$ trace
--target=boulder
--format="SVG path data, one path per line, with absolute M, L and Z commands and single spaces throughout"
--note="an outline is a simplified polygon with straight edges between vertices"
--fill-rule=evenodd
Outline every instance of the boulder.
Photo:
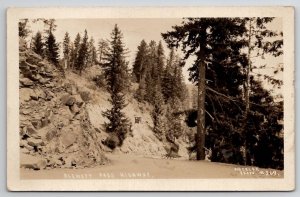
M 31 110 L 29 109 L 22 109 L 20 110 L 21 114 L 26 115 L 30 114 L 31 112 Z
M 66 93 L 67 94 L 63 94 L 60 98 L 61 103 L 64 105 L 65 105 L 69 98 L 72 97 L 70 94 Z
M 26 69 L 27 67 L 26 59 L 23 57 L 21 58 L 20 56 L 19 67 L 21 69 Z
M 28 151 L 29 151 L 29 152 L 34 150 L 34 147 L 27 144 L 24 144 L 24 148 Z
M 48 88 L 53 88 L 55 86 L 54 83 L 50 82 L 48 82 L 48 83 L 44 85 Z
M 45 67 L 43 68 L 45 68 L 45 72 L 48 73 L 54 72 L 53 71 L 53 70 L 52 66 L 47 64 L 48 63 L 44 63 Z
M 46 93 L 46 97 L 48 98 L 52 98 L 51 99 L 55 97 L 55 95 L 52 91 L 48 90 L 44 93 Z
M 30 151 L 29 150 L 25 148 L 21 148 L 20 152 L 23 154 L 30 154 Z
M 20 141 L 20 145 L 18 145 L 22 148 L 26 147 L 28 144 L 26 140 L 22 140 L 22 138 Z
M 35 90 L 34 88 L 34 91 L 37 97 L 39 98 L 46 99 L 46 93 L 41 89 L 40 88 L 36 88 Z
M 80 107 L 84 104 L 84 102 L 79 94 L 74 95 L 73 96 L 76 100 L 76 104 L 79 108 Z
M 32 146 L 32 147 L 36 146 L 36 147 L 45 145 L 42 139 L 28 138 L 27 141 L 28 145 Z
M 32 89 L 28 88 L 21 88 L 19 91 L 20 96 L 20 100 L 21 102 L 24 101 L 26 102 L 31 100 L 31 96 L 34 95 L 34 91 Z
M 62 145 L 66 148 L 70 147 L 72 145 L 76 142 L 77 138 L 74 132 L 71 131 L 72 127 L 64 127 L 62 130 L 61 141 Z
M 50 72 L 44 72 L 43 75 L 48 78 L 53 78 L 54 77 L 54 73 Z
M 70 97 L 66 100 L 65 105 L 70 106 L 74 105 L 76 101 L 77 100 L 73 97 Z
M 25 168 L 29 169 L 38 170 L 45 169 L 45 168 L 47 164 L 47 160 L 42 158 L 26 154 L 22 153 L 21 155 L 20 162 L 20 166 L 21 168 Z
M 29 62 L 27 58 L 26 63 L 27 65 L 31 70 L 35 70 L 39 68 L 36 66 L 36 65 Z
M 49 119 L 49 121 L 50 121 L 53 115 L 53 111 L 51 109 L 47 109 L 44 115 L 45 118 Z
M 30 135 L 28 136 L 36 135 L 37 133 L 37 132 L 33 126 L 32 125 L 28 125 L 27 127 L 26 125 L 26 134 Z
M 19 80 L 22 86 L 26 87 L 30 87 L 34 85 L 33 81 L 27 78 L 20 78 Z
M 65 89 L 66 92 L 72 95 L 75 95 L 77 93 L 77 89 L 75 85 L 68 83 L 64 85 Z
M 50 120 L 48 118 L 44 117 L 43 117 L 41 121 L 41 127 L 43 127 L 47 126 L 50 122 Z
M 27 131 L 26 132 L 26 127 L 22 127 L 21 129 L 20 127 L 20 133 L 19 131 L 20 136 L 21 136 L 25 135 Z
M 76 114 L 80 112 L 80 108 L 77 107 L 77 105 L 72 105 L 70 108 L 71 112 L 75 114 Z
M 48 80 L 44 78 L 40 78 L 39 80 L 38 78 L 39 83 L 44 84 L 48 82 Z
M 37 74 L 32 75 L 31 77 L 34 81 L 38 81 L 42 79 L 41 75 Z
M 63 106 L 56 110 L 55 109 L 54 114 L 51 119 L 51 123 L 57 126 L 57 128 L 61 128 L 67 125 L 69 125 L 70 121 L 73 117 L 73 115 L 69 109 L 69 107 L 67 106 Z
M 40 120 L 36 119 L 37 120 L 32 120 L 31 122 L 35 129 L 40 129 L 42 126 L 42 124 Z
M 33 100 L 37 101 L 39 97 L 37 95 L 33 90 L 30 96 L 32 100 L 33 98 Z

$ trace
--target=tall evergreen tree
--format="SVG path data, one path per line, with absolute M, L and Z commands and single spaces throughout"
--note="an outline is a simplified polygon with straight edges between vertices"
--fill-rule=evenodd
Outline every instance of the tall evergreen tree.
M 165 112 L 164 111 L 164 103 L 163 96 L 161 92 L 160 86 L 156 85 L 154 87 L 153 98 L 154 100 L 152 101 L 153 107 L 152 113 L 151 114 L 153 122 L 153 130 L 154 132 L 160 140 L 163 140 L 165 135 L 165 123 L 166 121 L 164 119 Z
M 45 31 L 46 34 L 50 34 L 50 32 L 54 32 L 56 29 L 57 25 L 55 23 L 55 19 L 37 19 L 37 21 L 40 20 L 42 20 L 46 28 Z
M 98 48 L 99 60 L 99 64 L 102 65 L 103 63 L 103 58 L 106 53 L 107 53 L 108 47 L 109 45 L 107 41 L 103 39 L 101 39 L 98 43 Z
M 135 61 L 133 65 L 133 74 L 132 74 L 135 78 L 138 83 L 140 83 L 142 79 L 143 77 L 144 79 L 145 72 L 147 65 L 148 61 L 147 56 L 148 58 L 148 46 L 144 39 L 143 39 L 138 47 L 138 50 L 136 56 Z
M 160 84 L 161 82 L 163 70 L 165 66 L 165 57 L 164 50 L 162 44 L 162 43 L 160 40 L 159 43 L 157 47 L 157 69 L 156 67 L 157 72 L 157 76 L 153 76 L 158 78 L 156 79 L 158 80 Z
M 145 100 L 146 90 L 146 85 L 145 78 L 142 78 L 140 82 L 139 83 L 138 89 L 137 89 L 135 97 L 139 102 L 145 101 L 146 99 Z
M 164 52 L 161 43 L 158 46 L 155 41 L 151 40 L 149 44 L 149 52 L 147 56 L 147 66 L 145 69 L 145 79 L 146 85 L 145 89 L 146 95 L 145 94 L 146 99 L 149 103 L 154 104 L 155 97 L 153 96 L 157 95 L 154 93 L 159 90 L 161 94 L 162 89 L 161 85 L 162 81 L 162 73 L 164 66 Z
M 167 102 L 172 96 L 171 96 L 173 92 L 172 91 L 172 74 L 175 58 L 175 53 L 174 48 L 172 48 L 169 54 L 169 56 L 167 60 L 166 67 L 164 70 L 163 75 L 163 79 L 162 90 L 164 97 L 165 101 Z
M 70 56 L 71 52 L 70 37 L 68 32 L 66 32 L 65 35 L 63 43 L 63 51 L 65 64 L 65 68 L 69 68 L 70 64 Z
M 45 43 L 46 49 L 46 56 L 48 60 L 54 64 L 54 65 L 59 66 L 59 47 L 53 34 L 52 31 L 50 31 Z
M 79 50 L 81 41 L 81 36 L 78 32 L 75 38 L 74 42 L 72 46 L 71 55 L 70 53 L 71 59 L 71 68 L 74 69 L 75 69 L 76 62 L 78 55 Z
M 110 45 L 104 59 L 106 61 L 103 65 L 104 75 L 107 81 L 107 89 L 111 96 L 110 103 L 112 104 L 112 108 L 105 111 L 103 114 L 109 121 L 108 123 L 105 123 L 106 130 L 114 135 L 118 138 L 117 146 L 120 146 L 125 138 L 127 133 L 131 130 L 131 125 L 129 121 L 126 117 L 124 112 L 122 111 L 126 105 L 125 102 L 125 91 L 128 86 L 128 63 L 125 59 L 125 47 L 123 43 L 123 36 L 118 26 L 116 24 L 111 34 Z
M 178 55 L 175 54 L 174 48 L 172 48 L 168 57 L 166 66 L 163 72 L 162 81 L 163 81 L 162 85 L 162 89 L 166 103 L 173 99 L 178 99 L 182 101 L 184 101 L 184 100 L 186 96 L 186 88 L 183 79 L 182 68 L 181 68 L 184 64 L 184 62 L 180 59 Z
M 182 26 L 176 26 L 174 31 L 169 32 L 163 35 L 171 47 L 176 47 L 183 46 L 183 51 L 187 57 L 194 53 L 197 57 L 194 66 L 189 68 L 190 74 L 190 80 L 199 84 L 198 88 L 198 109 L 190 113 L 188 119 L 187 123 L 192 126 L 197 125 L 198 133 L 202 126 L 202 124 L 199 130 L 199 124 L 205 123 L 205 131 L 204 136 L 196 135 L 197 154 L 200 148 L 204 146 L 212 149 L 212 161 L 237 163 L 242 164 L 243 160 L 240 149 L 244 146 L 244 142 L 247 142 L 247 151 L 249 155 L 247 159 L 247 164 L 264 167 L 283 168 L 283 159 L 282 155 L 283 147 L 282 138 L 278 137 L 282 127 L 278 122 L 281 118 L 282 112 L 282 103 L 275 103 L 269 91 L 265 90 L 259 82 L 254 78 L 250 76 L 251 92 L 249 95 L 249 103 L 250 105 L 247 120 L 247 133 L 244 132 L 244 116 L 247 103 L 245 100 L 243 87 L 248 75 L 243 71 L 249 67 L 249 57 L 244 52 L 243 48 L 249 46 L 249 40 L 244 37 L 247 31 L 246 21 L 242 18 L 203 18 L 199 19 L 187 19 Z M 231 150 L 233 155 L 231 158 L 225 158 L 222 152 L 224 150 Z M 276 160 L 277 163 L 274 167 L 271 162 L 272 158 Z M 205 87 L 205 97 L 199 93 Z M 201 85 L 199 78 L 202 76 L 205 80 Z M 204 119 L 198 118 L 205 113 Z M 199 102 L 205 99 L 205 103 Z M 201 141 L 200 137 L 206 141 Z M 205 108 L 200 107 L 204 104 Z M 205 69 L 201 68 L 203 65 Z
M 84 35 L 84 36 L 81 43 L 80 44 L 76 60 L 75 65 L 75 69 L 78 70 L 80 75 L 81 75 L 83 70 L 86 68 L 88 53 L 88 39 L 87 30 L 85 30 Z
M 46 30 L 45 30 L 47 37 L 46 35 L 45 48 L 45 55 L 48 60 L 58 67 L 59 65 L 59 46 L 57 42 L 53 33 L 56 29 L 55 19 L 48 19 L 50 20 L 43 19 L 43 21 L 46 27 Z
M 202 161 L 205 157 L 205 138 L 207 131 L 207 123 L 206 118 L 207 112 L 206 107 L 207 85 L 209 84 L 207 78 L 211 74 L 213 76 L 214 69 L 212 69 L 215 64 L 218 67 L 216 59 L 216 55 L 222 54 L 224 60 L 222 63 L 232 60 L 230 57 L 234 59 L 234 61 L 229 62 L 234 65 L 241 61 L 242 58 L 235 57 L 234 54 L 239 54 L 239 50 L 244 45 L 235 38 L 242 35 L 245 31 L 242 23 L 240 19 L 220 18 L 203 18 L 199 19 L 193 18 L 189 18 L 180 26 L 175 26 L 173 31 L 162 34 L 164 39 L 166 40 L 170 47 L 176 47 L 182 46 L 182 49 L 185 54 L 185 59 L 189 58 L 192 55 L 196 55 L 197 58 L 194 63 L 189 69 L 190 73 L 190 80 L 196 82 L 198 85 L 198 101 L 197 124 L 196 145 L 197 159 Z
M 91 37 L 88 43 L 88 53 L 87 62 L 87 66 L 92 66 L 97 63 L 97 58 L 96 49 L 94 45 L 94 41 L 95 42 L 93 38 L 94 37 Z
M 280 37 L 280 33 L 270 30 L 267 27 L 268 24 L 272 22 L 275 18 L 267 17 L 256 17 L 258 18 L 252 17 L 254 18 L 244 18 L 247 30 L 244 38 L 247 42 L 247 47 L 246 47 L 248 63 L 245 68 L 245 72 L 246 78 L 244 85 L 245 113 L 244 111 L 243 129 L 244 135 L 248 136 L 247 135 L 248 125 L 248 119 L 250 111 L 251 83 L 251 77 L 256 74 L 256 75 L 260 76 L 263 74 L 253 72 L 253 69 L 265 69 L 266 65 L 258 65 L 254 63 L 255 60 L 260 59 L 264 59 L 266 55 L 271 55 L 275 57 L 282 55 L 283 53 L 282 49 L 283 41 L 282 39 L 275 39 Z M 264 79 L 267 80 L 273 84 L 278 86 L 282 85 L 282 81 L 274 78 L 268 75 L 263 75 Z M 247 138 L 245 138 L 244 144 L 245 150 L 244 154 L 245 160 L 245 166 L 249 160 L 247 157 Z M 277 73 L 279 69 L 283 70 L 283 66 L 282 68 L 274 69 Z M 270 41 L 270 38 L 272 39 L 275 41 Z
M 45 55 L 44 54 L 44 44 L 42 40 L 42 35 L 40 31 L 38 31 L 35 35 L 33 39 L 33 44 L 32 49 L 33 51 L 41 56 Z
M 26 38 L 30 32 L 30 31 L 27 25 L 29 20 L 27 19 L 20 19 L 18 23 L 19 35 L 20 38 Z

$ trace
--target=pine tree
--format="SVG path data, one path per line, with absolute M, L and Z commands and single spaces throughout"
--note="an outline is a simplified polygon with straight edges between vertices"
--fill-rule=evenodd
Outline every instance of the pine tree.
M 147 56 L 148 61 L 147 62 L 147 66 L 145 69 L 145 81 L 146 85 L 145 90 L 146 93 L 145 98 L 149 103 L 154 104 L 155 97 L 154 96 L 156 91 L 162 91 L 161 82 L 162 84 L 162 72 L 164 65 L 164 53 L 161 43 L 158 47 L 155 41 L 151 40 L 149 44 L 149 52 Z
M 96 53 L 96 49 L 94 45 L 94 41 L 95 42 L 93 38 L 94 37 L 91 37 L 88 43 L 88 50 L 87 65 L 88 67 L 92 66 L 97 63 L 97 58 L 96 60 L 97 56 Z
M 165 62 L 164 64 L 165 59 L 164 50 L 162 44 L 162 43 L 160 40 L 159 43 L 157 47 L 157 69 L 156 67 L 157 72 L 157 76 L 155 76 L 159 82 L 160 83 L 161 83 L 163 70 L 165 66 Z
M 78 54 L 80 46 L 81 41 L 81 37 L 79 33 L 78 32 L 75 38 L 74 42 L 72 46 L 71 55 L 70 53 L 71 59 L 71 68 L 74 69 L 76 68 L 76 61 L 78 57 Z
M 40 31 L 38 31 L 34 37 L 33 39 L 33 43 L 32 50 L 36 53 L 43 57 L 44 53 L 44 44 L 42 40 L 42 35 Z
M 57 42 L 53 33 L 56 29 L 55 19 L 48 19 L 50 20 L 43 19 L 43 21 L 46 27 L 47 27 L 45 31 L 47 35 L 46 37 L 45 46 L 45 55 L 48 60 L 52 63 L 58 67 L 59 67 L 59 46 Z
M 245 72 L 246 78 L 244 85 L 245 108 L 243 124 L 243 129 L 244 135 L 248 136 L 247 135 L 248 126 L 247 125 L 250 111 L 251 83 L 251 78 L 255 74 L 260 78 L 263 74 L 253 72 L 252 73 L 253 69 L 258 70 L 265 69 L 266 65 L 255 65 L 254 61 L 258 59 L 264 59 L 266 55 L 271 55 L 275 57 L 282 55 L 283 53 L 282 49 L 283 41 L 282 39 L 275 39 L 274 41 L 270 41 L 270 38 L 275 38 L 280 36 L 277 32 L 269 30 L 266 25 L 272 22 L 274 18 L 267 17 L 259 18 L 261 17 L 256 18 L 244 18 L 247 29 L 244 39 L 247 41 L 247 54 L 248 63 L 245 68 Z M 275 86 L 275 85 L 279 86 L 282 85 L 282 80 L 278 80 L 268 75 L 263 75 L 264 79 L 267 80 Z M 244 145 L 246 151 L 244 152 L 245 162 L 245 166 L 249 160 L 247 157 L 247 138 L 245 138 Z M 279 70 L 283 71 L 283 67 L 281 68 L 275 69 L 274 74 Z
M 108 47 L 109 46 L 108 42 L 103 39 L 101 39 L 98 43 L 98 47 L 99 61 L 99 65 L 102 65 L 103 63 L 103 58 L 106 53 L 107 53 Z
M 50 31 L 46 41 L 45 43 L 46 49 L 46 56 L 48 60 L 54 64 L 54 65 L 59 66 L 59 48 L 55 38 L 52 32 L 53 31 Z
M 186 97 L 186 88 L 183 79 L 182 68 L 181 68 L 184 64 L 184 62 L 180 59 L 178 55 L 175 54 L 174 48 L 172 48 L 168 57 L 166 67 L 163 72 L 162 81 L 163 81 L 162 85 L 162 89 L 166 103 L 173 99 L 178 99 L 182 101 L 183 102 Z
M 105 127 L 108 132 L 112 133 L 112 135 L 117 136 L 118 140 L 119 141 L 115 142 L 117 146 L 121 146 L 123 141 L 125 138 L 127 133 L 131 131 L 131 125 L 129 121 L 126 117 L 124 112 L 122 111 L 126 105 L 125 100 L 125 92 L 128 85 L 128 63 L 125 59 L 125 48 L 122 40 L 123 36 L 117 25 L 116 24 L 111 34 L 111 38 L 110 45 L 104 59 L 105 61 L 102 66 L 104 71 L 104 75 L 107 81 L 107 89 L 111 96 L 110 103 L 112 104 L 112 108 L 102 113 L 110 121 L 107 123 L 105 123 Z
M 225 47 L 231 47 L 224 51 L 223 55 L 226 61 L 229 56 L 233 57 L 232 53 L 237 53 L 243 45 L 237 41 L 237 37 L 242 35 L 245 31 L 239 19 L 222 18 L 200 18 L 202 19 L 189 18 L 180 26 L 175 26 L 173 31 L 162 34 L 164 39 L 166 40 L 169 46 L 178 48 L 181 44 L 186 60 L 191 55 L 196 55 L 197 59 L 195 61 L 193 66 L 189 68 L 190 74 L 190 80 L 198 84 L 198 99 L 197 126 L 196 143 L 197 159 L 202 161 L 205 157 L 205 152 L 204 148 L 206 143 L 205 138 L 207 130 L 208 122 L 206 118 L 207 113 L 206 107 L 207 87 L 207 78 L 211 71 L 213 76 L 213 69 L 209 68 L 216 64 L 215 55 L 219 55 Z M 230 63 L 232 64 L 237 64 L 241 58 Z
M 176 65 L 174 69 L 173 86 L 172 88 L 174 91 L 175 98 L 179 99 L 182 103 L 187 97 L 186 92 L 186 88 L 183 77 L 182 68 L 183 63 L 178 56 L 177 58 L 176 56 L 176 61 L 175 65 Z
M 55 19 L 41 19 L 43 22 L 46 28 L 45 31 L 46 34 L 50 34 L 50 32 L 54 32 L 56 29 L 57 25 L 55 23 Z
M 139 83 L 139 85 L 135 95 L 135 98 L 140 102 L 141 102 L 145 101 L 146 89 L 145 77 L 144 79 L 143 77 Z
M 165 115 L 164 109 L 164 105 L 163 96 L 161 92 L 160 86 L 156 85 L 155 87 L 154 85 L 154 89 L 153 102 L 152 100 L 153 105 L 153 109 L 151 114 L 153 122 L 153 131 L 157 136 L 160 140 L 163 140 L 165 135 L 165 126 L 164 113 Z
M 84 36 L 81 43 L 80 44 L 76 60 L 75 65 L 75 69 L 78 70 L 80 75 L 81 75 L 83 70 L 85 69 L 87 64 L 88 50 L 88 39 L 87 30 L 85 30 Z
M 28 35 L 30 32 L 30 31 L 27 25 L 29 20 L 27 19 L 20 19 L 18 23 L 19 35 L 20 38 L 24 38 L 25 39 Z
M 140 83 L 145 74 L 146 69 L 148 61 L 147 56 L 148 58 L 148 46 L 144 39 L 143 39 L 138 47 L 138 50 L 136 56 L 135 61 L 133 65 L 133 74 L 132 74 L 135 78 L 138 83 Z
M 163 34 L 170 47 L 176 47 L 183 46 L 183 51 L 188 58 L 192 53 L 198 57 L 193 66 L 189 68 L 191 81 L 200 84 L 199 75 L 201 69 L 200 65 L 205 65 L 205 74 L 200 75 L 206 80 L 198 91 L 198 107 L 204 104 L 199 102 L 205 99 L 204 108 L 188 112 L 187 123 L 191 126 L 197 126 L 199 131 L 199 123 L 205 123 L 205 132 L 204 136 L 196 135 L 196 148 L 198 156 L 199 150 L 202 146 L 212 149 L 212 161 L 244 164 L 241 150 L 246 140 L 248 156 L 246 164 L 259 166 L 283 169 L 283 140 L 279 136 L 283 126 L 277 122 L 282 118 L 283 112 L 282 103 L 276 103 L 268 90 L 264 89 L 259 81 L 255 77 L 250 77 L 251 91 L 249 95 L 249 109 L 247 121 L 247 133 L 244 132 L 244 116 L 247 103 L 245 100 L 245 93 L 242 87 L 247 79 L 247 73 L 243 71 L 249 67 L 249 56 L 243 52 L 245 47 L 249 46 L 249 40 L 245 39 L 244 35 L 247 34 L 247 22 L 242 18 L 202 18 L 200 19 L 187 19 L 182 26 L 176 26 L 174 31 Z M 222 149 L 231 150 L 233 155 L 229 160 L 225 159 L 222 155 Z M 205 97 L 199 100 L 199 92 L 205 87 Z M 280 41 L 276 41 L 275 46 L 279 46 Z M 204 115 L 205 121 L 198 116 Z M 201 141 L 200 137 L 205 138 L 205 142 Z M 273 157 L 277 162 L 271 162 Z M 201 47 L 203 51 L 206 54 L 201 54 Z M 201 63 L 201 56 L 205 64 Z M 201 44 L 203 41 L 205 45 Z
M 265 90 L 262 86 L 262 82 L 256 81 L 251 78 L 251 94 L 249 99 L 251 104 L 248 116 L 247 125 L 247 159 L 247 165 L 254 165 L 265 168 L 273 168 L 282 170 L 284 167 L 283 156 L 284 146 L 282 134 L 283 126 L 278 120 L 283 120 L 283 101 L 279 102 L 275 102 L 269 91 Z
M 175 139 L 178 139 L 183 133 L 183 127 L 182 127 L 180 119 L 176 112 L 177 112 L 178 108 L 178 104 L 180 104 L 180 102 L 176 103 L 177 102 L 173 102 L 168 104 L 167 103 L 166 118 L 166 138 L 169 142 L 174 143 L 175 143 Z
M 169 56 L 167 60 L 166 67 L 164 70 L 163 75 L 163 79 L 162 90 L 164 97 L 164 98 L 167 103 L 169 99 L 172 98 L 172 92 L 173 94 L 172 87 L 172 76 L 173 68 L 174 64 L 175 54 L 174 48 L 172 48 L 169 54 Z
M 69 68 L 70 64 L 70 60 L 71 56 L 70 58 L 71 50 L 70 41 L 70 37 L 68 32 L 66 32 L 65 35 L 63 43 L 63 51 L 65 64 L 65 68 Z

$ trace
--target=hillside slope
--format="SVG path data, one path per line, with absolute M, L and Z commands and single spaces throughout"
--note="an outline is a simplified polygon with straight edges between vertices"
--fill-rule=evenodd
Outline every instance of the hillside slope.
M 81 168 L 104 164 L 108 162 L 104 154 L 112 151 L 102 143 L 108 136 L 104 129 L 104 124 L 107 120 L 101 113 L 111 107 L 109 100 L 110 96 L 104 87 L 97 87 L 92 79 L 102 71 L 97 66 L 89 67 L 80 75 L 68 70 L 63 73 L 54 66 L 23 46 L 21 41 L 20 46 L 20 135 L 21 167 L 37 169 L 68 168 Z M 118 153 L 139 155 L 140 156 L 156 158 L 162 158 L 166 156 L 168 148 L 168 143 L 160 141 L 155 135 L 152 130 L 153 124 L 151 116 L 151 106 L 146 103 L 141 103 L 134 99 L 134 93 L 138 84 L 133 84 L 126 96 L 127 107 L 123 110 L 132 124 L 132 132 L 124 141 L 121 147 L 116 148 L 113 152 Z M 182 159 L 188 159 L 187 146 L 185 142 L 179 140 L 179 157 Z M 135 117 L 141 117 L 141 122 L 135 123 Z
M 103 164 L 108 161 L 103 154 L 100 145 L 100 141 L 96 135 L 96 131 L 90 122 L 86 105 L 86 92 L 76 89 L 67 79 L 63 78 L 62 72 L 58 70 L 55 66 L 44 60 L 39 56 L 26 48 L 21 39 L 20 44 L 20 62 L 19 66 L 20 70 L 20 138 L 21 163 L 21 167 L 32 168 L 36 170 L 42 169 L 61 168 L 80 168 Z
M 125 107 L 124 111 L 126 115 L 132 124 L 132 135 L 130 135 L 124 140 L 123 144 L 120 148 L 116 148 L 115 152 L 120 152 L 128 154 L 133 154 L 146 156 L 159 157 L 163 157 L 166 153 L 164 145 L 154 134 L 152 130 L 153 124 L 150 114 L 151 109 L 149 105 L 140 103 L 135 100 L 132 93 L 127 94 L 126 100 L 128 105 Z M 89 69 L 80 76 L 72 72 L 68 72 L 66 75 L 66 78 L 76 85 L 79 89 L 87 91 L 91 94 L 91 101 L 87 105 L 87 109 L 90 121 L 93 126 L 99 130 L 98 136 L 99 136 L 103 142 L 108 135 L 104 130 L 104 124 L 107 119 L 103 117 L 102 112 L 112 107 L 108 100 L 109 100 L 110 96 L 107 91 L 103 88 L 99 88 L 94 85 L 92 79 L 93 77 L 101 72 L 100 69 L 95 66 Z M 140 123 L 135 123 L 135 117 L 141 117 L 142 119 Z

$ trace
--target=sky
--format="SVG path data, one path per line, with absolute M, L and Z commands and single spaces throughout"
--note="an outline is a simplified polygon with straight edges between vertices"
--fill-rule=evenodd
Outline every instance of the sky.
M 161 39 L 164 47 L 166 57 L 168 56 L 169 50 L 166 45 L 161 36 L 161 33 L 172 30 L 172 26 L 181 24 L 182 20 L 181 18 L 159 19 L 160 18 L 137 19 L 128 19 L 124 18 L 116 19 L 107 19 L 59 19 L 55 22 L 57 26 L 56 30 L 54 34 L 58 42 L 62 44 L 65 33 L 69 33 L 72 41 L 74 41 L 76 34 L 79 33 L 83 36 L 85 28 L 87 30 L 89 38 L 92 36 L 96 42 L 95 45 L 101 39 L 110 39 L 110 34 L 115 24 L 117 24 L 123 33 L 124 43 L 126 47 L 129 51 L 128 56 L 129 66 L 132 66 L 137 51 L 137 47 L 143 38 L 148 44 L 152 39 L 158 43 Z M 260 59 L 253 60 L 253 64 L 267 64 L 267 67 L 272 67 L 276 66 L 280 63 L 283 63 L 283 56 L 276 58 L 267 55 L 264 60 Z M 277 18 L 267 27 L 273 30 L 282 31 L 282 19 Z M 33 36 L 38 30 L 43 32 L 44 28 L 42 21 L 37 23 L 31 23 L 30 26 Z M 186 61 L 186 65 L 183 69 L 183 73 L 186 83 L 191 83 L 187 80 L 189 75 L 187 70 L 193 62 L 192 57 Z M 273 69 L 268 68 L 264 70 L 256 70 L 256 72 L 263 74 L 273 75 Z M 275 95 L 280 93 L 281 91 L 273 88 L 270 84 L 264 82 L 264 85 L 267 89 L 272 90 Z M 282 79 L 282 73 L 277 74 L 274 78 Z M 182 54 L 179 50 L 178 54 Z

